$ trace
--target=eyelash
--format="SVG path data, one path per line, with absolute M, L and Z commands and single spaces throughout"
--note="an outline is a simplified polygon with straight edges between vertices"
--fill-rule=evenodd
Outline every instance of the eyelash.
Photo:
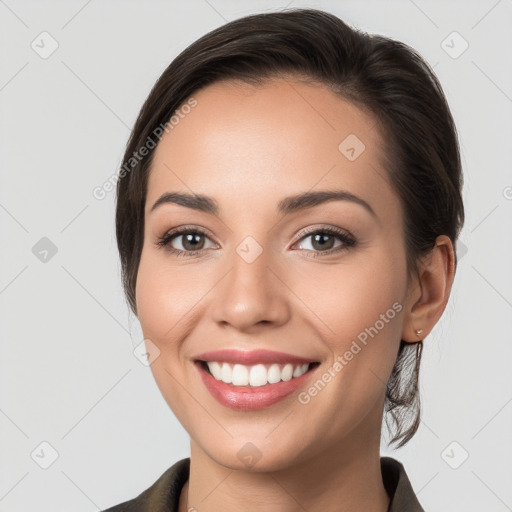
M 318 234 L 331 235 L 337 237 L 345 245 L 332 248 L 326 251 L 306 251 L 312 253 L 309 257 L 315 258 L 320 256 L 329 255 L 343 252 L 356 245 L 356 241 L 354 237 L 346 231 L 339 228 L 331 227 L 327 228 L 313 228 L 303 232 L 297 243 L 312 235 Z M 173 239 L 185 234 L 200 235 L 208 236 L 206 232 L 198 228 L 184 227 L 167 233 L 157 239 L 156 245 L 160 247 L 165 247 L 167 251 L 179 257 L 193 257 L 198 255 L 206 249 L 191 251 L 184 251 L 170 247 L 170 243 Z

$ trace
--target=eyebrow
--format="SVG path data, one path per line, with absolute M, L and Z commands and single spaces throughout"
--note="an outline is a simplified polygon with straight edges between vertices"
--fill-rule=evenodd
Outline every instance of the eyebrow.
M 285 198 L 279 201 L 277 209 L 279 213 L 286 215 L 317 206 L 324 203 L 335 200 L 348 201 L 359 205 L 366 209 L 373 217 L 378 218 L 372 207 L 363 199 L 345 190 L 329 190 L 327 191 L 319 191 L 307 192 Z M 200 194 L 193 194 L 177 192 L 169 192 L 162 195 L 153 205 L 149 211 L 152 212 L 161 205 L 168 203 L 176 204 L 199 211 L 215 215 L 219 215 L 219 208 L 217 202 L 211 197 Z

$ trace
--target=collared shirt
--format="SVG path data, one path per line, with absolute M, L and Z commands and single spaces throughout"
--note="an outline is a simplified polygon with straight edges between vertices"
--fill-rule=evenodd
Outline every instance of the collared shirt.
M 114 506 L 102 512 L 178 512 L 180 495 L 183 487 L 189 478 L 190 458 L 186 458 L 177 462 L 163 473 L 154 484 L 133 499 Z M 425 512 L 416 497 L 404 468 L 400 462 L 390 457 L 381 457 L 381 468 L 384 485 L 390 497 L 390 504 L 387 512 Z

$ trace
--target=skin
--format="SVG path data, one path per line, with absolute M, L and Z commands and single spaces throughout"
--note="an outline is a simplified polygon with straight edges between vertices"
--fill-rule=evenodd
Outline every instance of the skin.
M 304 509 L 313 512 L 361 510 L 385 512 L 390 502 L 381 477 L 379 448 L 386 383 L 393 367 L 401 338 L 412 343 L 420 339 L 414 330 L 422 328 L 421 340 L 429 334 L 446 307 L 454 275 L 454 251 L 448 236 L 439 236 L 434 250 L 420 262 L 420 278 L 407 279 L 402 211 L 398 195 L 392 190 L 382 159 L 386 145 L 372 116 L 321 86 L 283 77 L 270 80 L 258 87 L 232 82 L 218 82 L 194 94 L 198 105 L 163 137 L 156 149 L 148 184 L 144 241 L 136 287 L 137 312 L 145 336 L 161 351 L 150 367 L 163 396 L 191 438 L 191 475 L 181 494 L 180 512 L 194 506 L 199 512 L 253 510 L 286 512 Z M 203 351 L 228 348 L 277 350 L 321 362 L 315 373 L 320 377 L 366 328 L 373 325 L 397 301 L 403 308 L 307 405 L 299 402 L 295 393 L 267 409 L 237 412 L 218 403 L 205 387 L 192 360 Z M 334 200 L 284 216 L 277 213 L 277 203 L 286 196 L 317 190 L 346 190 L 370 203 L 376 217 L 354 202 Z M 206 230 L 200 255 L 179 257 L 155 243 L 170 229 L 184 225 Z M 196 193 L 214 197 L 220 212 L 216 216 L 169 202 L 149 211 L 160 195 L 173 191 Z M 338 227 L 351 233 L 357 245 L 350 247 L 334 236 L 327 247 L 345 248 L 325 255 L 310 235 L 301 236 L 303 228 Z M 365 150 L 350 162 L 337 147 L 351 133 L 365 143 Z M 248 264 L 235 250 L 248 235 L 254 238 L 262 249 L 260 257 Z M 262 457 L 250 468 L 236 454 L 250 441 Z M 192 250 L 182 235 L 169 242 L 174 249 Z

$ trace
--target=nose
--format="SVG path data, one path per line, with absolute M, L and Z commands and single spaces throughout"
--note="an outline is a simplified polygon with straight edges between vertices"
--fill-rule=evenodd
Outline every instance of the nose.
M 231 266 L 227 274 L 214 289 L 213 319 L 222 327 L 231 326 L 239 331 L 250 332 L 260 329 L 265 323 L 277 327 L 287 322 L 290 316 L 290 305 L 288 301 L 290 292 L 277 266 L 272 264 L 264 250 L 252 263 L 234 251 L 230 262 Z

